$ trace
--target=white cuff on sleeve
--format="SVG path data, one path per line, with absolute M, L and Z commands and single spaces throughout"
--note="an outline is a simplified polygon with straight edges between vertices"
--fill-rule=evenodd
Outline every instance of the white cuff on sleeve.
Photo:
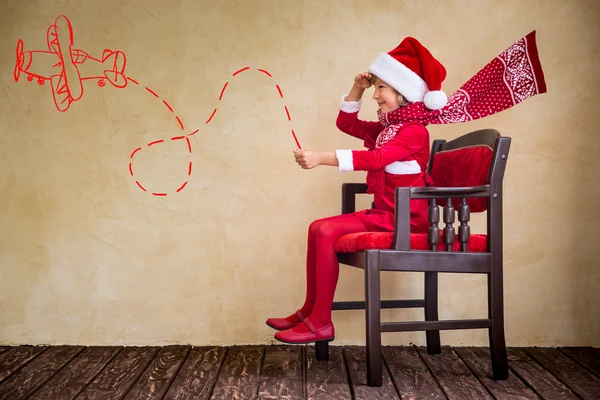
M 338 160 L 339 165 L 338 168 L 340 172 L 354 171 L 353 164 L 353 157 L 352 150 L 336 150 L 336 157 Z
M 349 93 L 347 93 L 342 96 L 340 108 L 341 110 L 347 113 L 352 113 L 357 112 L 360 110 L 361 104 L 361 100 L 355 101 L 346 101 L 346 97 L 347 97 Z

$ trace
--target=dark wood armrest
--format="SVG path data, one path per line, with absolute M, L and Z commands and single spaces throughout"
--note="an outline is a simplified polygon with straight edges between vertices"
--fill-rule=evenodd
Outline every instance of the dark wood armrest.
M 356 211 L 355 198 L 355 194 L 362 194 L 367 193 L 367 185 L 364 183 L 342 183 L 342 214 L 347 214 Z
M 491 191 L 490 184 L 481 186 L 469 187 L 406 187 L 396 188 L 395 211 L 394 250 L 410 250 L 410 201 L 417 199 L 443 199 L 454 198 L 491 197 Z
M 398 189 L 410 189 L 410 199 L 433 199 L 455 197 L 490 197 L 490 185 L 482 185 L 484 186 L 464 187 L 421 187 L 401 188 L 397 188 L 396 193 L 398 193 Z

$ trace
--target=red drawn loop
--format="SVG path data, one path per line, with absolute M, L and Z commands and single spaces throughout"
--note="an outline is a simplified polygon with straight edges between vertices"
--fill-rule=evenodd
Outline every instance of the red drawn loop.
M 44 85 L 48 80 L 54 103 L 59 112 L 65 112 L 70 108 L 71 104 L 77 102 L 84 96 L 84 82 L 96 82 L 99 87 L 103 87 L 109 84 L 113 87 L 121 89 L 127 87 L 129 82 L 141 87 L 148 93 L 160 100 L 173 116 L 180 129 L 185 132 L 184 124 L 169 103 L 159 97 L 158 93 L 145 86 L 140 86 L 138 82 L 125 74 L 127 57 L 121 50 L 104 49 L 100 57 L 94 57 L 82 49 L 76 47 L 73 25 L 65 15 L 59 15 L 48 28 L 46 35 L 46 42 L 42 49 L 34 50 L 25 50 L 23 41 L 19 38 L 15 51 L 13 77 L 16 83 L 22 74 L 27 75 L 27 81 L 31 82 L 36 78 L 39 85 Z M 189 138 L 198 132 L 198 128 L 187 135 L 172 137 L 171 140 L 179 140 L 185 138 L 188 151 L 191 155 L 192 147 Z M 233 77 L 251 69 L 247 66 L 232 73 Z M 219 97 L 220 102 L 230 81 L 226 81 L 222 88 Z M 292 122 L 288 106 L 283 105 L 288 121 Z M 215 107 L 205 123 L 210 123 L 217 111 Z M 256 70 L 272 79 L 272 74 L 263 69 Z M 147 192 L 146 188 L 138 180 L 134 181 L 142 191 Z M 135 176 L 131 161 L 128 166 L 130 176 Z M 149 143 L 147 147 L 165 142 L 163 139 Z M 166 192 L 150 192 L 155 196 L 167 196 Z M 139 147 L 132 152 L 130 160 L 143 148 Z M 188 184 L 187 179 L 175 192 L 179 192 Z M 279 85 L 275 85 L 281 99 L 283 99 L 283 94 Z M 291 131 L 297 146 L 301 148 L 294 131 Z M 190 161 L 187 175 L 191 176 L 192 164 Z
M 160 100 L 174 116 L 177 123 L 181 130 L 185 130 L 183 122 L 181 120 L 167 101 L 160 99 L 158 93 L 147 87 L 144 87 L 147 93 Z M 197 129 L 192 132 L 183 136 L 176 136 L 169 138 L 173 141 L 185 139 L 189 155 L 193 152 L 189 137 L 200 131 Z M 223 86 L 217 100 L 221 101 L 229 84 L 228 80 Z M 284 108 L 286 119 L 291 122 L 291 114 L 286 104 Z M 216 107 L 211 113 L 205 123 L 206 124 L 210 123 L 217 111 Z M 236 76 L 245 71 L 249 70 L 251 67 L 245 67 L 233 73 L 232 76 Z M 301 147 L 293 128 L 291 132 L 296 145 L 301 149 Z M 180 187 L 175 190 L 177 194 L 186 187 L 189 181 L 186 180 Z M 166 142 L 164 140 L 157 140 L 147 144 L 147 147 Z M 191 176 L 192 172 L 192 161 L 188 163 L 187 177 Z M 151 192 L 153 196 L 158 196 L 162 197 L 167 196 L 167 193 L 161 192 Z M 280 98 L 284 98 L 283 93 L 279 85 L 275 85 Z M 256 69 L 271 78 L 272 76 L 269 72 L 263 69 Z M 135 182 L 142 191 L 148 192 L 137 180 Z M 131 160 L 136 153 L 142 149 L 141 147 L 133 151 L 130 157 Z M 131 161 L 129 167 L 130 176 L 134 176 Z M 127 80 L 133 82 L 137 85 L 139 83 L 131 78 L 127 77 Z

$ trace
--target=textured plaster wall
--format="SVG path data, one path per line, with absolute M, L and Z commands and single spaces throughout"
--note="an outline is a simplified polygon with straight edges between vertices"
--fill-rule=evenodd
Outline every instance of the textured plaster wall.
M 508 345 L 600 345 L 599 216 L 596 205 L 600 197 L 599 159 L 600 3 L 592 0 L 429 1 L 140 1 L 11 0 L 0 2 L 0 284 L 0 344 L 229 344 L 270 343 L 273 332 L 263 323 L 267 317 L 288 315 L 303 303 L 306 228 L 313 219 L 339 213 L 341 182 L 364 180 L 364 172 L 342 174 L 327 166 L 304 172 L 293 161 L 292 127 L 305 149 L 359 148 L 361 143 L 336 131 L 335 120 L 341 95 L 349 90 L 354 74 L 364 70 L 378 54 L 394 48 L 405 35 L 416 36 L 448 67 L 444 89 L 449 95 L 502 50 L 532 30 L 538 30 L 538 45 L 549 91 L 500 114 L 469 124 L 429 127 L 432 138 L 450 139 L 474 129 L 492 127 L 513 138 L 505 183 L 505 282 L 506 332 Z M 127 56 L 126 73 L 141 83 L 121 89 L 85 82 L 83 97 L 62 114 L 53 105 L 50 85 L 13 79 L 16 42 L 22 37 L 25 50 L 45 50 L 47 28 L 61 13 L 69 17 L 75 31 L 75 46 L 98 58 L 105 48 L 122 50 Z M 443 275 L 440 279 L 440 316 L 445 319 L 486 316 L 486 286 L 484 277 Z M 410 298 L 422 295 L 423 279 L 419 274 L 384 274 L 383 297 Z M 338 343 L 361 343 L 364 339 L 362 312 L 334 312 Z M 342 266 L 336 299 L 363 299 L 361 271 Z M 486 331 L 443 332 L 443 343 L 485 345 Z M 169 140 L 183 131 L 161 100 L 168 100 L 188 132 L 200 129 L 190 140 L 193 151 L 190 156 L 184 142 Z M 385 344 L 424 343 L 424 333 L 384 334 Z M 384 311 L 383 320 L 421 319 L 420 311 Z M 376 109 L 367 96 L 361 117 L 372 120 Z M 145 147 L 134 158 L 135 179 L 128 172 L 129 157 L 136 147 Z M 194 170 L 184 191 L 173 193 L 185 179 L 190 159 Z M 232 73 L 247 65 L 254 69 L 232 77 Z M 149 192 L 165 190 L 170 195 L 156 198 Z M 226 80 L 230 82 L 220 103 L 218 97 Z M 143 89 L 144 85 L 157 92 L 161 101 Z M 204 124 L 216 106 L 218 110 L 210 124 Z M 291 111 L 292 123 L 285 118 L 284 105 Z M 161 139 L 166 142 L 147 148 L 148 142 Z M 149 189 L 145 193 L 134 183 L 136 179 Z M 280 99 L 274 84 L 280 85 L 285 99 Z M 268 69 L 271 79 L 254 68 Z M 480 218 L 475 230 L 485 229 Z

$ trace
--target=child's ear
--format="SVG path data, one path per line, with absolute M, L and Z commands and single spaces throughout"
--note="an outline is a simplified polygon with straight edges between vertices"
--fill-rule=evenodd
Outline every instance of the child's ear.
M 399 105 L 403 106 L 409 104 L 409 103 L 403 95 L 398 92 L 397 91 L 398 97 L 398 101 Z

